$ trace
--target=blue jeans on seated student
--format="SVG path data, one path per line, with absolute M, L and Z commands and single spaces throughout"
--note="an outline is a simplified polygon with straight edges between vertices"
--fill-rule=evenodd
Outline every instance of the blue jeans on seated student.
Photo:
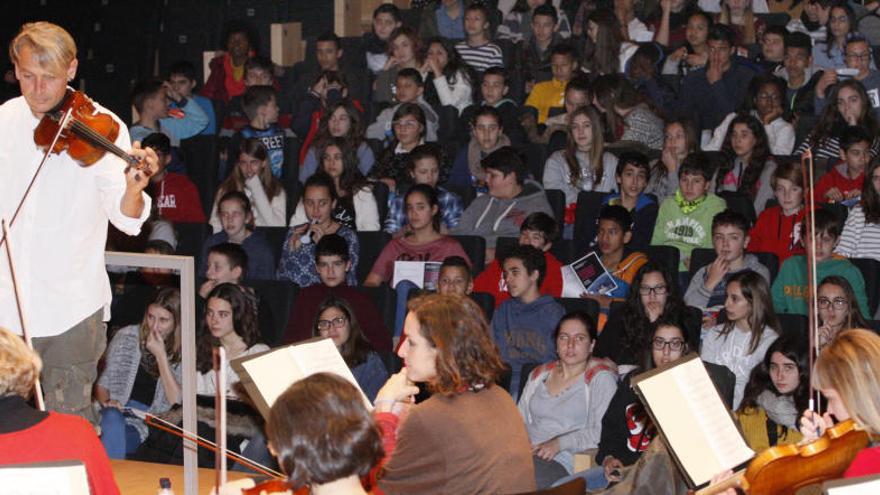
M 113 407 L 107 407 L 101 410 L 100 424 L 101 428 L 101 441 L 109 458 L 114 459 L 125 459 L 126 455 L 134 453 L 141 443 L 140 437 L 136 428 L 126 423 L 124 413 Z M 124 407 L 147 411 L 150 407 L 137 401 L 129 400 Z
M 606 479 L 604 467 L 598 466 L 583 471 L 577 472 L 573 474 L 557 480 L 552 486 L 554 487 L 559 486 L 577 478 L 583 478 L 586 482 L 586 489 L 590 491 L 606 489 L 610 482 Z
M 396 305 L 395 320 L 394 337 L 400 337 L 402 334 L 404 323 L 407 312 L 407 304 L 410 291 L 419 289 L 417 285 L 408 280 L 404 280 L 399 282 L 395 289 L 397 297 Z

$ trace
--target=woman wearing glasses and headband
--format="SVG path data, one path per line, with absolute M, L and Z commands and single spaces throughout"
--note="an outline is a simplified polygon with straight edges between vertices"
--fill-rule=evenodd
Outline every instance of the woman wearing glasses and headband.
M 612 361 L 591 356 L 597 334 L 595 319 L 585 313 L 578 311 L 563 316 L 554 331 L 558 360 L 541 365 L 531 372 L 518 404 L 530 439 L 537 487 L 543 489 L 574 472 L 574 454 L 597 447 L 602 429 L 602 418 L 617 388 L 617 369 Z
M 656 322 L 661 319 L 675 322 L 685 331 L 685 338 L 692 348 L 698 348 L 701 328 L 702 313 L 699 309 L 686 306 L 672 276 L 663 264 L 651 260 L 641 267 L 635 276 L 623 307 L 613 307 L 605 327 L 598 337 L 594 356 L 609 358 L 619 365 L 627 364 L 632 365 L 639 364 L 639 358 L 649 347 Z
M 315 336 L 331 338 L 351 371 L 360 387 L 371 402 L 375 399 L 376 394 L 388 378 L 388 373 L 381 359 L 364 335 L 353 310 L 346 300 L 331 296 L 322 302 L 317 311 L 313 329 Z
M 861 312 L 853 289 L 849 282 L 843 277 L 835 275 L 824 277 L 818 288 L 818 307 L 820 324 L 819 346 L 824 347 L 829 343 L 842 331 L 857 328 L 869 328 Z

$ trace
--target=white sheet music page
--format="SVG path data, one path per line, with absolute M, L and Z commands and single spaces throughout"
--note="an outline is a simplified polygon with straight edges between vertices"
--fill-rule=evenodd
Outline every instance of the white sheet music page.
M 332 339 L 327 338 L 318 341 L 300 344 L 288 348 L 289 353 L 299 365 L 304 374 L 300 379 L 313 374 L 323 372 L 333 373 L 344 378 L 353 384 L 361 393 L 367 407 L 372 410 L 372 405 L 364 394 L 343 358 L 333 343 Z
M 242 365 L 251 377 L 258 390 L 270 407 L 281 394 L 293 383 L 305 377 L 302 367 L 282 348 L 262 355 L 258 358 L 245 361 Z

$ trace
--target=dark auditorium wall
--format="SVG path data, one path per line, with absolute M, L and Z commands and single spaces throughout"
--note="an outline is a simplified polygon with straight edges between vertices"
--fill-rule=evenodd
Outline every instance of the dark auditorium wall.
M 3 46 L 0 65 L 5 68 L 9 64 L 7 50 L 8 44 L 22 23 L 37 20 L 47 20 L 61 25 L 73 35 L 78 47 L 80 65 L 74 87 L 84 86 L 86 92 L 126 120 L 129 116 L 128 93 L 134 81 L 154 75 L 158 69 L 160 75 L 170 63 L 179 59 L 189 59 L 201 70 L 202 51 L 220 49 L 223 26 L 229 19 L 245 20 L 260 37 L 261 54 L 269 55 L 269 24 L 279 22 L 302 21 L 304 38 L 315 37 L 324 31 L 333 29 L 333 0 L 9 0 L 3 3 L 3 14 L 0 18 L 0 41 Z

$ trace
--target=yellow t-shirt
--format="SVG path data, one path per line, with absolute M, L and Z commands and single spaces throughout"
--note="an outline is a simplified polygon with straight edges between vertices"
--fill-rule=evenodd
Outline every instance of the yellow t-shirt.
M 537 83 L 528 97 L 525 103 L 526 106 L 532 106 L 538 110 L 538 123 L 543 125 L 546 121 L 551 107 L 564 107 L 564 93 L 567 82 L 551 79 L 553 80 Z
M 736 414 L 741 426 L 746 441 L 750 448 L 759 453 L 770 447 L 767 425 L 767 416 L 764 408 L 749 408 L 742 412 L 737 412 Z M 801 441 L 803 437 L 801 433 L 796 429 L 787 427 L 780 425 L 776 425 L 777 441 L 776 445 L 782 445 L 795 444 Z

